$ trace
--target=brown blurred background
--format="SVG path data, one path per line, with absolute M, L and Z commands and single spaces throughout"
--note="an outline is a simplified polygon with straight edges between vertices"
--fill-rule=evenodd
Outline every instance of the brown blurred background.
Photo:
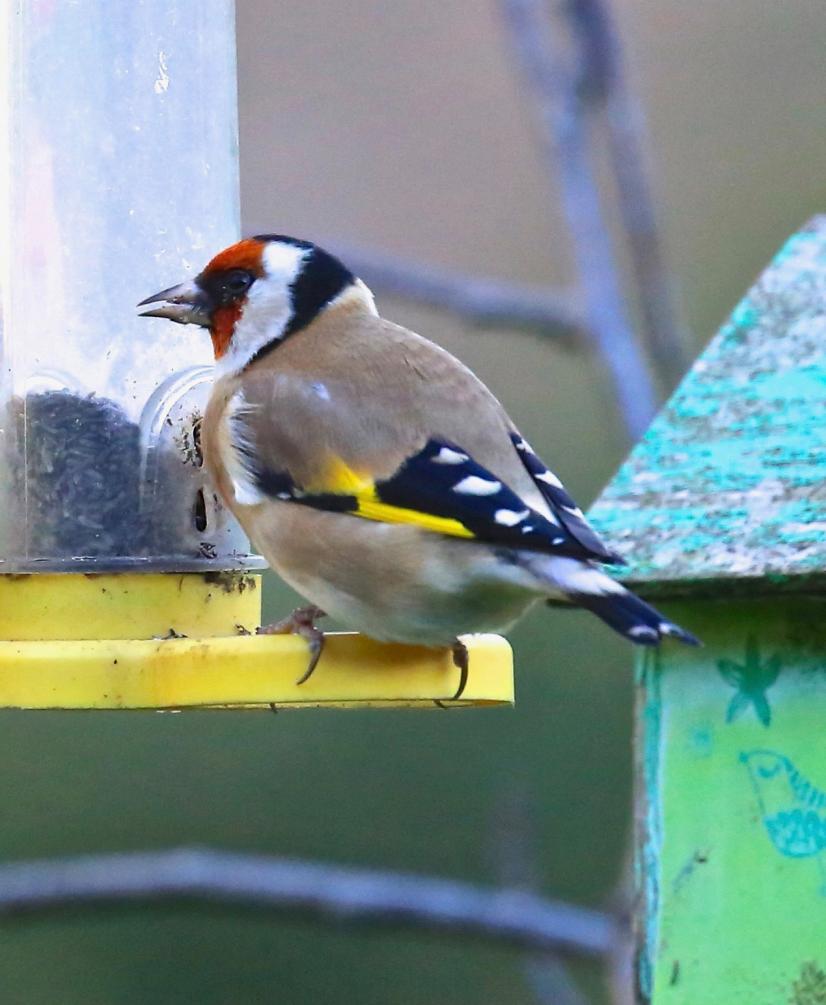
M 601 903 L 613 888 L 626 846 L 630 795 L 631 653 L 594 620 L 573 612 L 536 612 L 514 633 L 519 701 L 514 711 L 146 715 L 83 715 L 2 716 L 0 798 L 15 809 L 3 826 L 2 858 L 195 842 L 497 881 L 510 850 L 497 820 L 516 802 L 532 831 L 541 890 L 585 903 Z M 495 2 L 280 2 L 237 0 L 244 231 L 277 231 L 323 241 L 360 244 L 461 270 L 527 282 L 563 284 L 572 279 L 568 242 L 557 199 L 541 166 L 532 111 L 520 89 Z M 667 248 L 698 350 L 785 237 L 826 203 L 823 54 L 826 19 L 821 0 L 694 0 L 615 0 L 631 80 L 644 108 Z M 349 934 L 237 913 L 166 908 L 7 925 L 1 944 L 3 1001 L 25 1003 L 197 1002 L 208 1005 L 250 1002 L 387 1004 L 536 1002 L 517 954 L 410 936 Z M 472 330 L 444 314 L 380 296 L 382 313 L 443 343 L 477 370 L 583 503 L 591 500 L 621 460 L 623 448 L 599 372 L 588 359 L 522 333 Z M 604 1001 L 597 971 L 581 967 L 574 972 L 589 1001 Z M 291 603 L 286 590 L 272 583 L 269 614 Z M 52 769 L 41 772 L 38 750 L 48 744 Z

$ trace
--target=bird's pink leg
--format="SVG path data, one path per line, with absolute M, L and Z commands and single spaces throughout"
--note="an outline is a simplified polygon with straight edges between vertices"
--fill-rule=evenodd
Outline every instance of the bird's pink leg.
M 302 608 L 297 608 L 287 617 L 277 622 L 258 628 L 256 634 L 262 635 L 297 634 L 308 642 L 310 657 L 306 670 L 296 682 L 299 686 L 307 681 L 315 669 L 322 653 L 324 642 L 324 632 L 314 624 L 316 619 L 326 616 L 324 611 L 314 605 Z

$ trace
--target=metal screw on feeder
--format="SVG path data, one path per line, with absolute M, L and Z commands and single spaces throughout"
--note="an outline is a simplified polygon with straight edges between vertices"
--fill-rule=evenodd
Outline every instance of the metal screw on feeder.
M 639 661 L 637 764 L 638 1001 L 659 1003 L 746 1002 L 755 1005 L 822 1000 L 826 987 L 826 748 L 822 740 L 826 703 L 826 492 L 826 217 L 817 218 L 789 240 L 700 358 L 589 515 L 630 560 L 623 579 L 697 631 L 706 644 L 702 650 L 669 649 Z
M 211 379 L 210 344 L 193 329 L 170 324 L 160 348 L 133 313 L 134 302 L 168 276 L 187 274 L 211 251 L 238 237 L 238 183 L 233 4 L 228 0 L 154 0 L 126 7 L 93 0 L 70 4 L 4 5 L 0 18 L 0 275 L 3 327 L 0 348 L 0 640 L 0 707 L 144 707 L 291 704 L 425 704 L 454 692 L 456 671 L 449 653 L 384 647 L 352 636 L 333 637 L 317 674 L 301 690 L 294 687 L 306 659 L 304 643 L 297 638 L 238 635 L 260 624 L 262 563 L 205 480 L 200 458 L 199 423 Z M 466 703 L 511 701 L 510 651 L 503 640 L 483 637 L 471 645 L 473 665 Z

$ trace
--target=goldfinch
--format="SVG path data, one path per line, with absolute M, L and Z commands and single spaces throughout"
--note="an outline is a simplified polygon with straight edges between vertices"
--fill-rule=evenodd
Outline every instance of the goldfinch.
M 205 464 L 222 497 L 273 569 L 313 605 L 280 627 L 300 630 L 310 639 L 313 655 L 306 679 L 317 659 L 322 639 L 312 620 L 323 611 L 376 640 L 450 647 L 466 675 L 459 634 L 506 630 L 539 599 L 563 600 L 588 609 L 632 642 L 652 646 L 668 635 L 693 645 L 697 640 L 611 578 L 598 565 L 621 561 L 599 538 L 558 479 L 531 449 L 494 395 L 466 366 L 438 345 L 379 316 L 369 289 L 332 255 L 310 242 L 280 235 L 262 235 L 240 241 L 216 255 L 195 279 L 142 300 L 143 315 L 208 327 L 215 354 L 215 382 L 201 428 Z

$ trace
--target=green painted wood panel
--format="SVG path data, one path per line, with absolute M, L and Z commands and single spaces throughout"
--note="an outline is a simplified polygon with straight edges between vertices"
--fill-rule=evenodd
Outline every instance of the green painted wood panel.
M 826 597 L 786 597 L 772 599 L 696 601 L 668 604 L 668 613 L 700 634 L 707 644 L 703 650 L 669 647 L 643 654 L 638 665 L 641 676 L 637 867 L 643 903 L 638 916 L 640 1000 L 663 1005 L 817 1005 L 826 1002 Z
M 782 587 L 798 588 L 805 576 L 807 587 L 826 580 L 826 254 L 826 217 L 818 217 L 788 241 L 699 359 L 588 515 L 606 538 L 630 563 L 622 578 L 659 594 L 734 591 Z

